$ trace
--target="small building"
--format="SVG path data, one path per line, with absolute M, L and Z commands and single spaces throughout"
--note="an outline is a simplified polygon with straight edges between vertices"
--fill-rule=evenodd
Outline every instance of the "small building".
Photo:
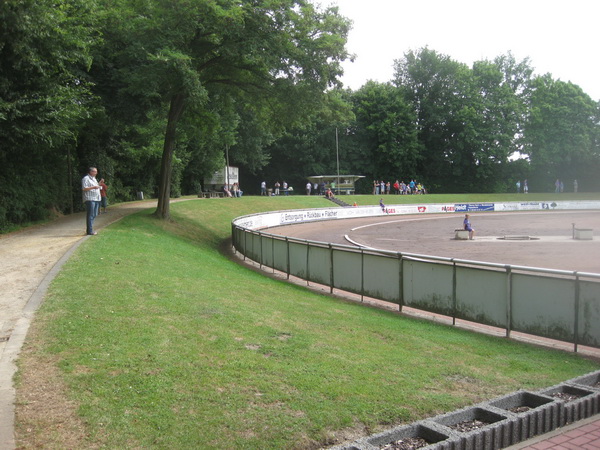
M 319 184 L 324 183 L 326 189 L 329 188 L 337 195 L 342 193 L 347 194 L 354 194 L 355 190 L 355 182 L 359 179 L 364 178 L 364 176 L 356 175 L 323 175 L 319 176 L 313 176 L 307 177 L 310 182 Z

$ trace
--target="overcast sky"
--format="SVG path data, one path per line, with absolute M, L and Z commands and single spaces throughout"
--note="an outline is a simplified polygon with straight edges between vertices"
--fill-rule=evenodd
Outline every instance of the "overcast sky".
M 528 57 L 535 74 L 551 73 L 553 78 L 578 84 L 593 100 L 600 100 L 600 0 L 594 0 L 384 0 L 320 0 L 323 5 L 338 5 L 342 15 L 354 21 L 348 40 L 348 50 L 357 56 L 354 63 L 346 62 L 344 66 L 345 74 L 342 80 L 345 86 L 357 90 L 369 79 L 384 82 L 393 78 L 393 62 L 410 50 L 416 50 L 426 46 L 455 60 L 471 66 L 474 61 L 493 58 L 511 51 L 518 61 Z

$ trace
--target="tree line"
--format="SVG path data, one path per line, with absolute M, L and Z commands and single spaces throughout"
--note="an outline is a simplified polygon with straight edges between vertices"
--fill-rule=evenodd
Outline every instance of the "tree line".
M 243 191 L 258 193 L 261 180 L 286 180 L 293 186 L 304 186 L 307 176 L 337 173 L 336 128 L 339 135 L 340 170 L 374 179 L 418 178 L 433 192 L 499 192 L 510 190 L 516 179 L 528 178 L 531 191 L 551 190 L 554 178 L 578 178 L 582 191 L 599 189 L 599 105 L 574 84 L 553 79 L 550 74 L 535 77 L 529 61 L 516 61 L 510 54 L 468 66 L 427 48 L 409 52 L 395 62 L 395 77 L 387 83 L 368 82 L 355 92 L 340 85 L 341 62 L 349 58 L 345 43 L 351 24 L 335 7 L 322 8 L 304 0 L 5 0 L 0 6 L 0 229 L 81 209 L 80 179 L 90 166 L 97 167 L 110 186 L 111 201 L 132 200 L 139 191 L 159 199 L 156 216 L 169 218 L 169 198 L 200 191 L 203 179 L 225 164 L 226 149 L 231 165 L 239 166 Z

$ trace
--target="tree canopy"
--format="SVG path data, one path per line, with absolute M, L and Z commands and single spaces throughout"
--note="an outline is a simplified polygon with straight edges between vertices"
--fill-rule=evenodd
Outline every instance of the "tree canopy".
M 356 91 L 343 88 L 341 62 L 350 57 L 345 46 L 351 23 L 333 7 L 322 8 L 307 0 L 5 0 L 0 6 L 0 228 L 46 217 L 50 213 L 80 210 L 80 177 L 93 165 L 108 182 L 113 200 L 130 200 L 140 191 L 159 198 L 157 217 L 169 218 L 169 198 L 200 191 L 203 178 L 224 166 L 226 150 L 231 164 L 239 166 L 245 193 L 258 192 L 260 180 L 305 184 L 307 176 L 336 172 L 339 153 L 341 172 L 364 175 L 373 180 L 419 179 L 433 192 L 502 192 L 511 189 L 517 179 L 529 178 L 530 191 L 553 190 L 553 179 L 578 180 L 581 190 L 598 190 L 600 105 L 574 84 L 554 79 L 551 74 L 535 75 L 529 59 L 518 61 L 509 53 L 468 66 L 429 48 L 408 51 L 396 60 L 394 78 L 386 83 L 368 82 Z

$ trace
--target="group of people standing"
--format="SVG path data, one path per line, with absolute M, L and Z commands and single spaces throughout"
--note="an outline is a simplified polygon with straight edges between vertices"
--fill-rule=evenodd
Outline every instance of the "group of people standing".
M 90 167 L 87 175 L 82 178 L 82 193 L 83 199 L 86 209 L 86 235 L 95 235 L 98 233 L 93 230 L 93 225 L 95 217 L 101 212 L 99 208 L 103 208 L 105 214 L 108 203 L 107 198 L 107 186 L 103 178 L 99 182 L 96 178 L 98 171 L 96 167 Z
M 261 189 L 260 194 L 261 196 L 266 195 L 275 195 L 277 196 L 281 194 L 281 191 L 283 191 L 284 195 L 289 195 L 290 192 L 293 192 L 293 188 L 285 181 L 280 184 L 278 180 L 274 184 L 274 188 L 268 192 L 267 185 L 266 181 L 262 181 L 260 187 Z
M 523 183 L 522 185 L 520 180 L 519 179 L 516 183 L 516 189 L 517 193 L 521 193 L 521 188 L 523 189 L 523 193 L 526 194 L 528 193 L 528 182 L 526 178 Z
M 558 179 L 556 179 L 555 184 L 555 193 L 563 193 L 564 191 L 564 184 L 562 180 Z M 578 182 L 576 178 L 573 182 L 573 192 L 576 193 L 578 192 Z
M 425 194 L 427 193 L 424 185 L 412 179 L 409 183 L 397 180 L 393 183 L 375 180 L 373 183 L 373 195 L 390 195 L 393 187 L 394 194 L 399 195 L 421 194 Z
M 528 194 L 528 182 L 526 178 L 522 184 L 519 179 L 516 183 L 516 192 L 521 194 L 521 190 L 524 194 Z M 564 193 L 564 184 L 562 180 L 556 179 L 554 184 L 555 188 L 555 193 Z M 575 179 L 573 182 L 573 192 L 576 193 L 578 192 L 578 181 Z

